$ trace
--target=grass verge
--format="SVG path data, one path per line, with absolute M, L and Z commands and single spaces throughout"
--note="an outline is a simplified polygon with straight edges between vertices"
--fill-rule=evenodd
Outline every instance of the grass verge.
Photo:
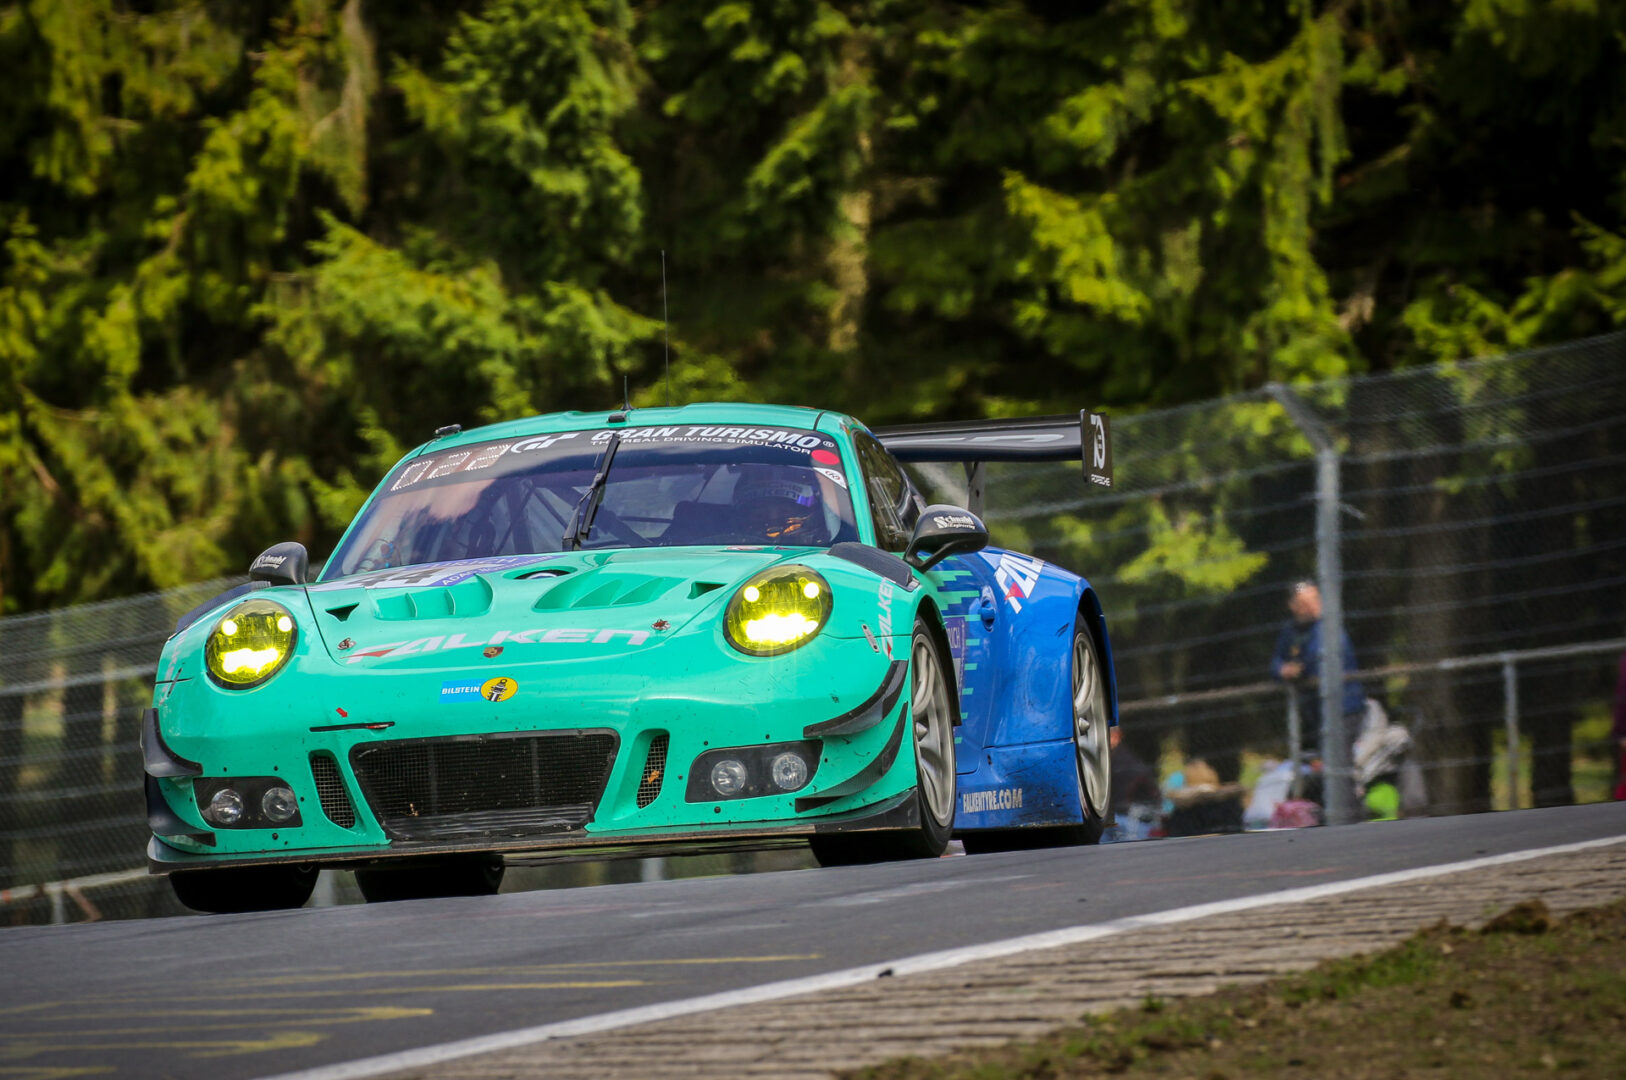
M 1496 1078 L 1529 1073 L 1626 1078 L 1626 901 L 1555 920 L 1539 900 L 1516 905 L 1475 932 L 1439 924 L 1382 953 L 1325 963 L 1304 974 L 1202 997 L 1169 1002 L 1149 999 L 1136 1008 L 1097 1015 L 1044 1039 L 930 1059 L 902 1059 L 846 1074 L 851 1080 L 1003 1080 L 1007 1078 L 1120 1077 L 1187 1077 L 1204 1080 L 1265 1076 L 1379 1078 L 1415 1077 Z

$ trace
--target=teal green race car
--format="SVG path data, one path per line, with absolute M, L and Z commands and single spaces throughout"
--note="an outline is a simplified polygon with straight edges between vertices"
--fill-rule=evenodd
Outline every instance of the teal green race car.
M 142 734 L 152 871 L 167 874 L 181 902 L 201 911 L 263 910 L 304 904 L 321 866 L 352 868 L 368 901 L 496 892 L 507 855 L 658 853 L 805 840 L 822 864 L 939 856 L 956 833 L 974 851 L 1021 842 L 1094 842 L 1110 815 L 1108 754 L 1117 701 L 1104 615 L 1086 580 L 1037 559 L 992 548 L 978 514 L 983 461 L 1082 458 L 1091 482 L 1111 485 L 1103 417 L 897 429 L 878 438 L 851 417 L 808 409 L 718 404 L 536 417 L 467 432 L 445 427 L 385 476 L 313 581 L 303 546 L 279 543 L 253 561 L 250 582 L 186 615 L 164 648 Z M 899 461 L 964 462 L 972 508 L 926 504 Z

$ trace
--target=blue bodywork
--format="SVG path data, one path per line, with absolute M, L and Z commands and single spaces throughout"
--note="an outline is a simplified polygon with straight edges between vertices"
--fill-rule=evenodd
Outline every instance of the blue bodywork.
M 1073 632 L 1081 616 L 1093 632 L 1105 678 L 1112 725 L 1117 725 L 1117 697 L 1110 642 L 1100 605 L 1086 580 L 1057 566 L 1020 553 L 990 547 L 976 554 L 949 558 L 929 573 L 945 606 L 943 613 L 960 687 L 962 720 L 957 747 L 959 772 L 955 830 L 999 829 L 1076 823 L 1082 819 L 1072 731 L 1071 652 Z

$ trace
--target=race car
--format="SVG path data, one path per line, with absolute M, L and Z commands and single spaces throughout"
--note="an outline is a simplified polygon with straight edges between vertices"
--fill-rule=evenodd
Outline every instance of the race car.
M 320 866 L 353 869 L 367 901 L 496 892 L 507 856 L 651 853 L 805 840 L 822 865 L 940 856 L 955 834 L 974 852 L 1014 844 L 1096 842 L 1110 814 L 1108 740 L 1117 705 L 1106 618 L 1084 578 L 1030 556 L 991 547 L 980 514 L 985 461 L 1080 459 L 1092 485 L 1112 483 L 1106 419 L 1101 415 L 871 430 L 847 415 L 790 407 L 698 403 L 681 407 L 545 415 L 473 430 L 444 427 L 386 474 L 313 581 L 302 545 L 280 543 L 253 560 L 250 582 L 185 615 L 163 650 L 142 734 L 149 827 L 148 861 L 190 909 L 218 912 L 297 907 L 309 898 Z M 963 463 L 971 506 L 928 505 L 899 461 Z

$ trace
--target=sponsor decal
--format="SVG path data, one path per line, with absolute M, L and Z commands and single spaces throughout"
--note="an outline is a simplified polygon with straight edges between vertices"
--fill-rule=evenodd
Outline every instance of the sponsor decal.
M 1014 612 L 1021 613 L 1022 601 L 1030 598 L 1038 583 L 1043 564 L 1042 560 L 1009 552 L 1001 555 L 995 571 L 996 580 L 1003 591 L 1002 595 L 1010 604 Z
M 945 629 L 949 641 L 958 686 L 964 688 L 964 670 L 967 636 L 967 619 L 962 616 L 951 616 L 945 619 Z
M 440 702 L 445 703 L 463 701 L 475 701 L 481 698 L 481 682 L 477 681 L 453 681 L 443 682 L 440 689 Z
M 937 514 L 932 517 L 935 528 L 944 529 L 960 529 L 973 530 L 978 526 L 975 519 L 968 515 L 959 515 Z
M 284 555 L 280 556 L 262 555 L 255 560 L 251 569 L 270 568 L 272 569 L 279 568 L 285 563 L 288 557 Z
M 517 690 L 518 683 L 510 677 L 503 676 L 490 679 L 481 684 L 479 690 L 480 696 L 487 701 L 500 702 L 512 697 Z
M 1007 789 L 992 789 L 961 793 L 962 813 L 979 813 L 1000 810 L 1020 809 L 1023 805 L 1024 789 L 1019 787 Z
M 522 454 L 537 450 L 550 448 L 559 442 L 576 438 L 582 433 L 577 431 L 567 432 L 533 437 L 521 440 L 507 446 L 507 452 L 518 454 Z
M 488 469 L 514 455 L 524 455 L 552 448 L 569 440 L 581 439 L 581 447 L 605 443 L 618 432 L 622 446 L 654 443 L 673 444 L 698 444 L 775 447 L 813 455 L 819 464 L 840 465 L 832 438 L 806 430 L 772 427 L 735 427 L 692 425 L 608 429 L 595 432 L 574 431 L 533 436 L 522 439 L 451 449 L 418 457 L 405 464 L 387 489 L 392 494 L 419 484 Z
M 341 651 L 347 651 L 355 646 L 355 642 L 353 638 L 346 637 L 337 644 L 337 649 Z
M 463 633 L 384 643 L 358 651 L 346 658 L 346 663 L 355 663 L 367 657 L 391 658 L 468 648 L 482 648 L 486 656 L 496 656 L 506 644 L 566 644 L 599 645 L 612 644 L 623 638 L 628 645 L 635 646 L 646 643 L 651 633 L 642 629 L 589 628 L 541 628 L 517 631 L 498 630 L 489 639 L 468 641 Z
M 499 645 L 488 645 L 483 650 L 483 655 L 487 658 L 494 658 L 502 653 L 503 647 Z
M 875 636 L 866 623 L 861 623 L 861 627 L 866 638 L 873 652 L 878 653 L 881 651 L 880 647 Z
M 844 477 L 838 470 L 831 468 L 815 466 L 815 471 L 820 475 L 831 481 L 845 491 L 847 488 L 847 483 Z
M 879 608 L 878 619 L 878 630 L 889 660 L 893 655 L 891 609 L 894 587 L 890 580 L 884 578 L 880 580 L 878 591 Z
M 659 427 L 617 429 L 621 435 L 620 445 L 634 445 L 641 442 L 686 443 L 776 446 L 805 452 L 832 447 L 832 439 L 799 429 L 708 426 L 665 426 Z M 607 442 L 615 432 L 606 430 L 595 433 L 592 439 L 594 443 Z
M 1089 455 L 1086 465 L 1086 473 L 1090 483 L 1111 489 L 1113 483 L 1112 453 L 1109 438 L 1109 419 L 1101 414 L 1091 412 L 1087 414 L 1091 433 Z
M 417 458 L 407 464 L 388 490 L 393 493 L 413 486 L 423 481 L 439 479 L 453 474 L 474 472 L 488 468 L 504 458 L 509 453 L 521 454 L 551 447 L 561 441 L 577 437 L 581 432 L 568 432 L 533 437 L 513 442 L 491 443 L 465 449 L 456 449 Z

